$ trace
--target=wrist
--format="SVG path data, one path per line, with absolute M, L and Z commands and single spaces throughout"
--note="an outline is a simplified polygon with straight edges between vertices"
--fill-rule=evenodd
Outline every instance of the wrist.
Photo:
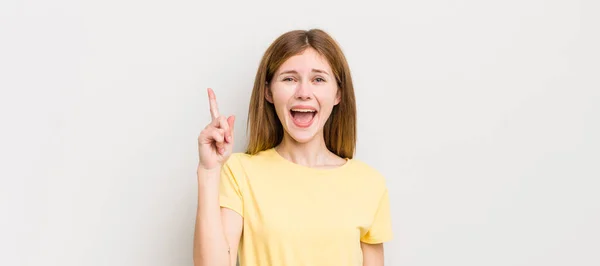
M 222 165 L 218 165 L 211 168 L 208 168 L 199 163 L 197 167 L 197 172 L 200 173 L 211 173 L 220 172 Z
M 214 179 L 218 180 L 220 177 L 221 167 L 220 165 L 216 167 L 212 168 L 204 168 L 203 166 L 199 165 L 198 164 L 197 171 L 197 175 L 200 181 L 201 180 L 214 180 Z

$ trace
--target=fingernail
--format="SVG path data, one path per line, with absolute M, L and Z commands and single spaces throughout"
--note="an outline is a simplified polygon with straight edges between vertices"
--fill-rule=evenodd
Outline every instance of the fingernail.
M 218 151 L 222 154 L 224 154 L 225 150 L 226 149 L 222 148 Z

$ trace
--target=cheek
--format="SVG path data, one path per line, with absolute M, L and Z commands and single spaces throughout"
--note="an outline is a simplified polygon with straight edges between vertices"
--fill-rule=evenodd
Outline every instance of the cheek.
M 272 96 L 273 104 L 279 117 L 281 118 L 285 116 L 287 111 L 288 101 L 289 101 L 291 96 L 290 91 L 292 91 L 285 88 L 283 88 L 279 87 L 272 90 Z
M 335 105 L 337 102 L 337 88 L 327 88 L 329 89 L 321 90 L 316 92 L 315 95 L 320 101 L 321 104 L 326 105 Z
M 292 90 L 286 90 L 285 88 L 281 88 L 281 89 L 274 90 L 272 94 L 273 101 L 275 106 L 279 106 L 286 105 L 292 95 L 290 92 Z

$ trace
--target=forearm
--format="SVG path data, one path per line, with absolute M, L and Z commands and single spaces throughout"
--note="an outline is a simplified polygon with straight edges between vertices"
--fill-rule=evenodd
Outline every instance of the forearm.
M 229 247 L 224 234 L 223 226 L 220 212 L 219 197 L 219 171 L 215 170 L 208 171 L 198 168 L 198 203 L 195 230 L 194 239 L 194 266 L 230 266 L 230 256 L 228 251 Z

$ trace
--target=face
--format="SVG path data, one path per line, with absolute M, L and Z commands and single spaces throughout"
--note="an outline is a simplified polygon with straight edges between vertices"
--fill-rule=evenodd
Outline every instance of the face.
M 334 106 L 339 103 L 340 97 L 336 80 L 326 59 L 319 54 L 316 50 L 309 48 L 303 52 L 290 58 L 282 64 L 268 84 L 266 97 L 269 102 L 273 103 L 280 120 L 286 133 L 297 142 L 305 143 L 322 136 L 324 126 Z

